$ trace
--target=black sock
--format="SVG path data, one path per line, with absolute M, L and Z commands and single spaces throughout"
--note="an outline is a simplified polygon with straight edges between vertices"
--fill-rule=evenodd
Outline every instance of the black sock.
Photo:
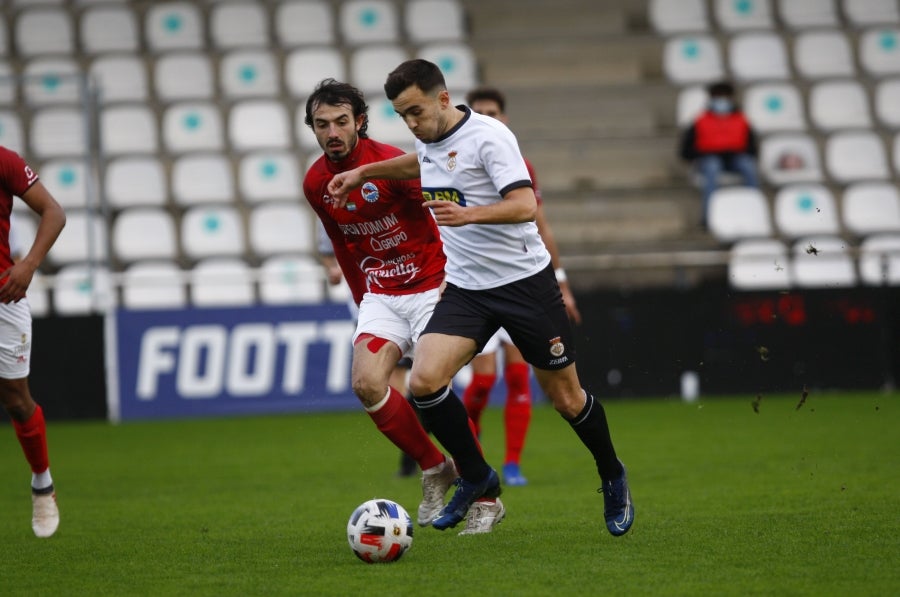
M 445 387 L 432 394 L 414 398 L 423 419 L 432 433 L 453 458 L 462 478 L 469 482 L 478 483 L 484 480 L 491 470 L 486 462 L 470 429 L 467 412 L 462 402 L 449 387 Z
M 604 480 L 618 479 L 624 471 L 613 446 L 605 413 L 601 404 L 592 397 L 590 393 L 585 392 L 586 396 L 586 402 L 582 411 L 575 418 L 568 421 L 578 436 L 594 457 L 600 477 Z

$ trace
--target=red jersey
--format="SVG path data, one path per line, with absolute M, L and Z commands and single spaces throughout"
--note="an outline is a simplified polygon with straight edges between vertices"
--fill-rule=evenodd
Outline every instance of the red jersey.
M 720 115 L 707 111 L 698 118 L 695 123 L 695 146 L 697 151 L 701 153 L 746 152 L 749 144 L 750 130 L 749 123 L 742 113 L 737 112 L 725 115 Z
M 438 229 L 430 210 L 425 209 L 419 180 L 371 180 L 351 192 L 345 208 L 337 209 L 327 193 L 327 186 L 335 174 L 366 164 L 403 155 L 402 149 L 360 137 L 358 143 L 346 158 L 336 163 L 323 155 L 314 163 L 305 176 L 303 187 L 306 198 L 321 220 L 334 248 L 334 253 L 352 292 L 356 304 L 360 303 L 366 291 L 379 294 L 400 295 L 424 292 L 438 287 L 443 282 L 445 259 Z
M 38 179 L 37 175 L 18 154 L 0 145 L 0 271 L 4 271 L 13 265 L 10 253 L 9 239 L 10 217 L 14 196 L 22 196 Z
M 532 164 L 527 158 L 523 158 L 530 177 L 532 182 L 532 187 L 538 204 L 540 205 L 542 201 L 542 196 L 537 180 L 536 173 Z

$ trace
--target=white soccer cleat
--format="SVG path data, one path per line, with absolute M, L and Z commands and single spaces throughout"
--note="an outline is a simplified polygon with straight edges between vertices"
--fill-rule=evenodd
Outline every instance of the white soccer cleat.
M 505 509 L 499 497 L 491 501 L 477 501 L 473 503 L 468 512 L 466 518 L 466 527 L 458 535 L 482 534 L 491 532 L 494 526 L 500 523 L 505 516 Z
M 422 482 L 423 499 L 418 508 L 417 524 L 422 527 L 429 526 L 443 508 L 445 495 L 458 476 L 454 463 L 451 459 L 446 459 L 439 470 L 431 474 L 423 473 Z
M 32 493 L 33 511 L 32 526 L 35 535 L 40 538 L 46 538 L 52 536 L 56 531 L 59 525 L 60 517 L 56 500 L 55 491 L 47 494 L 36 494 Z

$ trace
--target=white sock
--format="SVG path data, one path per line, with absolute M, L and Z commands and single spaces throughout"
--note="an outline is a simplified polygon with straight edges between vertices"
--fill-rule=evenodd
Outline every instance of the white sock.
M 370 407 L 364 407 L 367 412 L 372 413 L 376 412 L 382 408 L 386 404 L 389 399 L 391 395 L 391 389 L 389 386 L 387 392 L 383 399 L 374 405 Z
M 446 456 L 444 462 L 429 468 L 423 471 L 423 474 L 428 475 L 437 474 L 442 470 L 445 465 L 447 461 Z
M 50 487 L 53 483 L 49 468 L 41 473 L 32 473 L 32 480 L 31 484 L 33 489 L 41 490 Z

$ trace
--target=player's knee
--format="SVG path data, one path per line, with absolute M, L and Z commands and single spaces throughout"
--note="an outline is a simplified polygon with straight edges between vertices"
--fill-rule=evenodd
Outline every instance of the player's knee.
M 14 392 L 4 392 L 2 396 L 2 406 L 7 413 L 13 420 L 21 422 L 30 418 L 34 411 L 36 406 L 28 393 Z
M 418 372 L 414 368 L 409 380 L 409 388 L 411 393 L 415 396 L 425 396 L 436 392 L 443 387 L 447 385 L 447 381 L 438 379 L 432 376 Z
M 378 379 L 370 375 L 363 374 L 361 375 L 354 375 L 351 382 L 353 392 L 366 407 L 373 406 L 383 399 L 387 391 L 387 385 L 384 380 Z

